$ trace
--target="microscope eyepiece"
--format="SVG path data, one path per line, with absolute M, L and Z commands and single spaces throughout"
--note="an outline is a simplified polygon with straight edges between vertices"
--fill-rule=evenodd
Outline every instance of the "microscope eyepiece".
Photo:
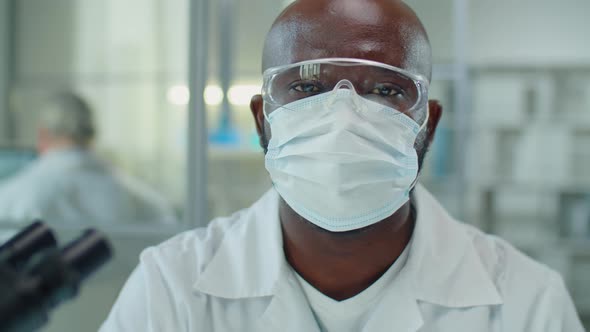
M 36 221 L 24 229 L 0 247 L 0 264 L 4 264 L 12 267 L 18 269 L 25 265 L 32 255 L 38 252 L 42 252 L 43 250 L 57 247 L 57 241 L 51 229 L 41 221 Z
M 111 258 L 111 249 L 105 238 L 98 232 L 94 230 L 87 230 L 77 239 L 70 243 L 62 249 L 61 254 L 64 263 L 80 274 L 80 279 L 85 279 L 91 274 L 105 263 Z

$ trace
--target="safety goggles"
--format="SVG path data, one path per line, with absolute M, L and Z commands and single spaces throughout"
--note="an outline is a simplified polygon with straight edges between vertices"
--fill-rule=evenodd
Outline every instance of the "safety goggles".
M 353 86 L 356 92 L 360 96 L 401 112 L 411 115 L 414 111 L 423 109 L 427 102 L 429 81 L 424 77 L 393 66 L 369 60 L 348 58 L 326 58 L 306 61 L 267 69 L 263 74 L 264 81 L 262 91 L 263 99 L 269 106 L 266 112 L 270 113 L 274 110 L 294 102 L 320 94 L 330 92 L 343 86 L 342 82 L 346 82 L 345 87 Z

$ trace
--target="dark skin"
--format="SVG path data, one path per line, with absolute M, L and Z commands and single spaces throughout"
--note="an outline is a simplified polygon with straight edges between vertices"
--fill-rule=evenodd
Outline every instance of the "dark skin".
M 400 1 L 394 0 L 299 0 L 286 9 L 277 19 L 267 37 L 263 59 L 263 69 L 317 58 L 340 57 L 366 59 L 388 64 L 430 77 L 431 73 L 431 57 L 430 46 L 423 26 L 412 10 Z M 359 230 L 337 233 L 324 230 L 301 217 L 281 199 L 279 211 L 283 234 L 285 255 L 288 262 L 301 276 L 322 293 L 338 301 L 350 298 L 360 293 L 380 278 L 397 259 L 410 241 L 415 220 L 411 210 L 411 200 L 389 217 L 373 225 Z M 416 143 L 417 152 L 422 161 L 432 140 L 442 114 L 442 108 L 437 101 L 429 101 L 429 120 L 426 129 Z M 252 97 L 251 106 L 262 147 L 266 147 L 271 134 L 263 112 L 264 103 L 260 94 Z M 415 121 L 424 121 L 423 115 Z

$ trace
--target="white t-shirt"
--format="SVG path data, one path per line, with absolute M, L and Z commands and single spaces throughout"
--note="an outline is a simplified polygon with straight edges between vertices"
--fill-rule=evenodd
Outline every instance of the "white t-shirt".
M 322 332 L 356 332 L 361 331 L 370 317 L 373 310 L 378 304 L 386 290 L 395 279 L 405 264 L 408 254 L 408 244 L 401 255 L 387 271 L 376 281 L 369 287 L 362 292 L 351 298 L 341 301 L 337 301 L 325 295 L 319 291 L 310 284 L 297 273 L 294 273 L 299 281 L 318 324 Z

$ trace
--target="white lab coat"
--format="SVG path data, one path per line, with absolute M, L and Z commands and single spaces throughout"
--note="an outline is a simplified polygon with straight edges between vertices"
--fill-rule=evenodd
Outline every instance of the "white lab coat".
M 76 149 L 64 149 L 50 152 L 13 177 L 0 183 L 0 222 L 27 223 L 38 217 L 50 223 L 66 225 L 98 225 L 140 222 L 174 223 L 176 218 L 172 209 L 164 199 L 150 189 L 131 178 L 115 172 L 88 151 Z
M 229 217 L 215 220 L 206 228 L 183 233 L 160 245 L 142 252 L 139 265 L 129 278 L 105 323 L 100 332 L 173 332 L 196 331 L 213 332 L 240 331 L 319 332 L 319 328 L 294 273 L 284 258 L 278 212 L 278 194 L 273 189 L 250 208 Z M 415 194 L 418 217 L 406 264 L 373 311 L 363 331 L 377 332 L 384 331 L 407 332 L 421 331 L 452 332 L 582 332 L 583 328 L 561 277 L 550 269 L 533 261 L 499 238 L 486 235 L 471 227 L 453 220 L 425 189 L 418 187 Z

